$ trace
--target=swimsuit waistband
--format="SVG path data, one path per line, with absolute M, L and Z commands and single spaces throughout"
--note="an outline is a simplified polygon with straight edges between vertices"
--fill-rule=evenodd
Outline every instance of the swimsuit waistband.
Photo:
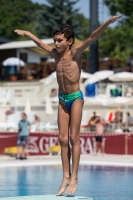
M 82 91 L 77 91 L 79 92 L 76 92 L 68 94 L 63 94 L 63 93 L 58 95 L 58 96 L 63 98 L 65 100 L 69 100 L 77 98 L 82 98 L 80 97 L 84 98 L 83 97 Z
M 71 95 L 69 96 L 76 94 L 78 94 L 82 91 L 80 89 L 79 91 L 72 93 L 59 93 L 59 95 L 67 95 L 65 96 Z

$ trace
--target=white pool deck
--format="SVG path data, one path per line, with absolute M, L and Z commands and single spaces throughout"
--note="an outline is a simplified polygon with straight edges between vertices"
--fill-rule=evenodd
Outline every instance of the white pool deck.
M 96 156 L 88 154 L 83 155 L 83 153 L 80 158 L 80 165 L 87 165 L 112 166 L 116 166 L 121 167 L 119 166 L 126 167 L 133 167 L 133 155 L 117 155 L 105 154 L 104 156 L 100 155 L 100 154 Z M 0 168 L 5 167 L 14 167 L 31 166 L 50 165 L 61 165 L 61 159 L 60 155 L 56 155 L 40 156 L 29 156 L 27 160 L 16 160 L 15 157 L 6 156 L 4 155 L 5 156 L 0 156 Z
M 93 200 L 93 197 L 89 197 L 77 196 L 72 195 L 66 196 L 58 196 L 58 197 L 54 195 L 37 195 L 33 196 L 24 196 L 14 197 L 0 198 L 0 200 Z

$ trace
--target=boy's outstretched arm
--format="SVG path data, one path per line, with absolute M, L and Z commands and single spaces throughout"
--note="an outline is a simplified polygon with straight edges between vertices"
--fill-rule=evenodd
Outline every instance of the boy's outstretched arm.
M 13 32 L 15 32 L 19 35 L 23 36 L 27 36 L 31 38 L 37 45 L 38 46 L 50 53 L 52 53 L 53 48 L 48 45 L 44 43 L 37 37 L 28 31 L 22 30 L 17 30 L 17 29 Z
M 110 24 L 116 21 L 118 21 L 116 20 L 122 16 L 122 14 L 118 16 L 114 16 L 109 19 L 103 24 L 92 33 L 89 38 L 82 43 L 76 47 L 75 48 L 79 51 L 77 52 L 82 53 L 87 47 L 101 36 L 104 31 L 108 26 Z

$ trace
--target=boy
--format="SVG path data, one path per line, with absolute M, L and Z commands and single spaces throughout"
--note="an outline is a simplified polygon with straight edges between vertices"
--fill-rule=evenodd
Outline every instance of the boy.
M 100 117 L 98 117 L 93 121 L 93 125 L 95 125 L 96 129 L 96 134 L 95 138 L 96 144 L 96 156 L 97 154 L 99 149 L 101 149 L 102 155 L 104 155 L 104 148 L 103 139 L 102 135 L 104 131 L 104 126 L 106 126 L 108 124 L 105 120 Z
M 88 39 L 76 47 L 72 48 L 74 41 L 74 33 L 71 26 L 67 26 L 61 27 L 57 29 L 53 32 L 53 36 L 55 48 L 53 48 L 44 43 L 30 32 L 22 30 L 15 30 L 16 33 L 22 36 L 27 36 L 31 38 L 37 45 L 51 54 L 55 60 L 57 65 L 56 69 L 57 75 L 57 81 L 59 85 L 59 97 L 58 116 L 59 140 L 61 147 L 61 154 L 63 169 L 63 179 L 59 190 L 57 195 L 60 195 L 65 192 L 67 194 L 75 193 L 78 180 L 78 170 L 80 155 L 80 138 L 79 133 L 82 114 L 83 98 L 82 92 L 81 92 L 79 87 L 79 83 L 81 68 L 81 53 L 92 43 L 99 38 L 104 31 L 110 23 L 112 23 L 122 16 L 122 15 L 112 17 L 108 20 L 96 30 L 94 31 Z M 72 146 L 72 174 L 70 171 L 70 158 L 71 156 L 69 144 L 69 128 L 70 130 L 70 142 Z M 67 185 L 69 187 L 66 189 Z
M 27 119 L 27 117 L 26 113 L 22 113 L 21 116 L 22 119 L 19 122 L 18 127 L 19 125 L 19 131 L 18 129 L 19 134 L 17 142 L 17 147 L 18 145 L 17 151 L 17 155 L 16 159 L 22 159 L 20 160 L 27 159 L 26 155 L 27 153 L 26 147 L 27 141 L 29 135 L 30 127 L 30 123 Z M 22 155 L 20 156 L 21 146 L 22 148 L 22 153 L 21 153 Z

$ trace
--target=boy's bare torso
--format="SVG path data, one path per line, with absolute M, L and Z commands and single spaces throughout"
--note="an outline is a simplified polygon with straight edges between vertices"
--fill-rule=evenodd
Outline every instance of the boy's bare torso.
M 102 135 L 104 130 L 104 127 L 102 123 L 97 123 L 96 126 L 96 134 L 98 135 Z
M 56 63 L 57 81 L 59 85 L 59 92 L 60 94 L 64 93 L 68 94 L 73 93 L 80 90 L 79 82 L 81 70 L 81 60 L 80 56 L 76 55 L 76 51 L 73 49 L 71 49 L 66 55 L 62 57 L 61 55 L 56 52 L 56 50 L 55 49 L 54 58 Z

